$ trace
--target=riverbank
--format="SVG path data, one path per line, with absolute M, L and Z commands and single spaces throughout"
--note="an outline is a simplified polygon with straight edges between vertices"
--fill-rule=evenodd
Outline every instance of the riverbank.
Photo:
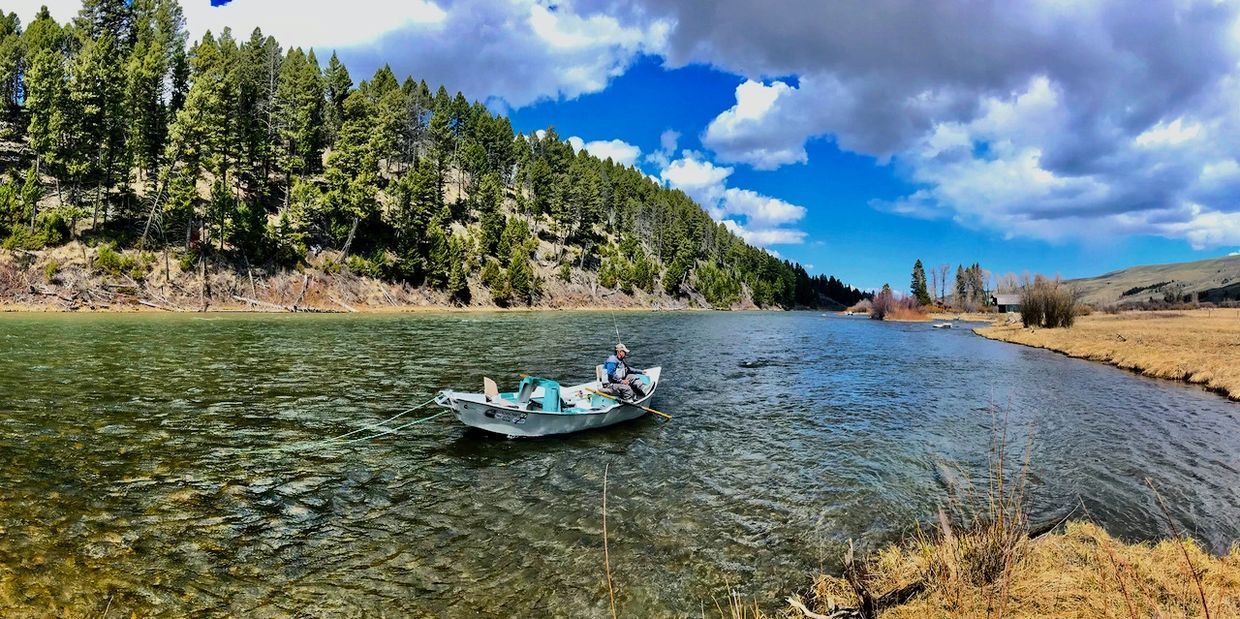
M 871 558 L 861 581 L 876 596 L 903 589 L 915 582 L 925 583 L 923 589 L 902 602 L 888 604 L 876 614 L 881 619 L 909 619 L 932 617 L 1087 618 L 1103 616 L 1132 617 L 1203 617 L 1203 599 L 1211 617 L 1240 617 L 1240 547 L 1235 546 L 1224 556 L 1213 556 L 1191 540 L 1163 540 L 1155 544 L 1121 542 L 1091 522 L 1073 521 L 1062 531 L 1022 542 L 1004 575 L 988 583 L 976 580 L 980 565 L 961 553 L 960 542 L 914 540 L 906 544 L 888 546 Z M 831 618 L 841 609 L 860 607 L 861 600 L 844 577 L 819 575 L 800 601 L 810 613 Z M 813 616 L 792 606 L 775 617 L 799 619 Z
M 648 292 L 639 288 L 625 289 L 602 287 L 596 274 L 574 268 L 566 274 L 554 264 L 532 263 L 538 292 L 531 303 L 498 301 L 476 273 L 468 277 L 466 292 L 455 297 L 440 288 L 390 281 L 351 271 L 337 252 L 322 252 L 296 268 L 263 267 L 216 257 L 203 260 L 174 252 L 116 251 L 75 242 L 58 248 L 36 251 L 0 250 L 0 312 L 257 312 L 390 313 L 438 311 L 553 310 L 649 310 L 664 311 L 713 309 L 701 293 L 690 289 L 672 296 L 657 286 Z M 740 298 L 725 310 L 760 310 L 746 288 Z
M 1018 324 L 974 329 L 977 334 L 991 339 L 1051 350 L 1073 357 L 1103 362 L 1151 377 L 1190 382 L 1240 401 L 1240 315 L 1240 308 L 1161 312 L 1126 312 L 1112 315 L 1100 314 L 1078 317 L 1073 327 L 1057 329 L 1025 328 Z

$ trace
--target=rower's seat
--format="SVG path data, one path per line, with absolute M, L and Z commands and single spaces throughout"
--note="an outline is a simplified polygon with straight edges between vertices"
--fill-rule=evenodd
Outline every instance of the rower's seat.
M 533 380 L 523 380 L 517 396 L 517 403 L 522 405 L 526 404 L 530 401 L 537 386 Z
M 596 380 L 603 384 L 607 384 L 608 382 L 604 367 L 602 364 L 596 366 Z

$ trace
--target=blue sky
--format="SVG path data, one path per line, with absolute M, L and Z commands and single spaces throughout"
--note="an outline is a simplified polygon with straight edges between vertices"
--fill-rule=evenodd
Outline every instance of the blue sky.
M 387 62 L 399 73 L 458 90 L 510 115 L 516 130 L 530 132 L 552 125 L 578 148 L 630 162 L 660 182 L 685 190 L 717 218 L 757 245 L 862 287 L 907 286 L 911 264 L 918 257 L 928 265 L 978 262 L 994 273 L 1031 271 L 1077 278 L 1133 265 L 1223 256 L 1240 249 L 1240 27 L 1237 4 L 1189 0 L 1150 1 L 1134 12 L 1127 2 L 828 2 L 797 0 L 774 5 L 743 0 L 637 0 L 620 6 L 601 0 L 567 2 L 459 0 L 352 0 L 346 8 L 326 0 L 183 0 L 192 37 L 228 25 L 243 33 L 258 25 L 285 44 L 337 50 L 357 81 Z M 77 11 L 75 0 L 46 1 L 61 21 Z M 18 0 L 13 9 L 28 19 L 43 1 Z

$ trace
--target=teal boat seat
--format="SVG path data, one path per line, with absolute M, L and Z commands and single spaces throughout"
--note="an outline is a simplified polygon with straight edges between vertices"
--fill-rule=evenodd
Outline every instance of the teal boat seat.
M 537 400 L 544 412 L 561 412 L 560 386 L 558 382 L 540 377 L 526 376 L 519 385 L 517 402 L 524 405 L 530 401 L 535 390 L 540 386 L 543 390 L 545 395 Z

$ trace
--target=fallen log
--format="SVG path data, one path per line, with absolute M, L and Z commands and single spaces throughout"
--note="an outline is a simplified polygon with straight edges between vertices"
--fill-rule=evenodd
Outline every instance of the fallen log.
M 167 306 L 143 299 L 137 299 L 138 304 L 166 311 L 180 311 L 180 309 Z
M 356 313 L 358 310 L 351 306 L 345 303 L 334 295 L 328 295 L 331 300 L 347 310 L 352 313 Z
M 272 309 L 278 309 L 283 311 L 294 312 L 299 310 L 294 306 L 284 306 L 238 295 L 233 294 L 232 297 L 235 300 L 245 302 L 253 306 L 264 307 Z

